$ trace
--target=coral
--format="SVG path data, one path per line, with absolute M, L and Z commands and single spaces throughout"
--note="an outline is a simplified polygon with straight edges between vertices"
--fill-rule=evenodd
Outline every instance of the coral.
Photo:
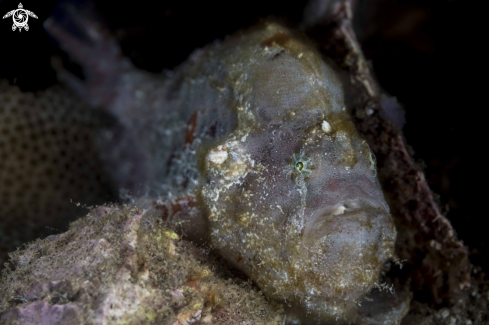
M 110 127 L 113 121 L 100 111 L 91 109 L 70 92 L 57 85 L 37 93 L 22 92 L 18 87 L 9 85 L 5 80 L 0 80 L 0 221 L 2 231 L 20 233 L 21 238 L 37 237 L 46 225 L 56 226 L 60 222 L 65 222 L 87 212 L 74 204 L 80 202 L 86 204 L 102 204 L 112 192 L 111 184 L 99 159 L 95 140 L 102 133 L 104 128 Z M 11 236 L 2 233 L 0 237 L 0 264 L 3 264 L 6 252 L 14 250 L 22 242 L 10 240 Z

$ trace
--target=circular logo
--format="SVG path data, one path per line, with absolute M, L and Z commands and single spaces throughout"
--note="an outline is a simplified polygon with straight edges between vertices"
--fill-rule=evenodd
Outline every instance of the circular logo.
M 28 16 L 24 9 L 17 9 L 15 13 L 13 14 L 13 18 L 14 24 L 18 27 L 22 27 L 26 25 L 28 20 Z

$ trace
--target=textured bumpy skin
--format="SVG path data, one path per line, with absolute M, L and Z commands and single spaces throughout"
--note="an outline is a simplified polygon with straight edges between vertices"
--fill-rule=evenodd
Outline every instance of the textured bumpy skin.
M 291 323 L 295 319 L 302 324 L 316 324 L 353 319 L 356 308 L 378 281 L 384 262 L 393 255 L 395 231 L 388 208 L 376 177 L 375 159 L 368 146 L 358 135 L 344 107 L 341 85 L 335 74 L 307 40 L 279 24 L 267 23 L 194 53 L 186 64 L 165 77 L 151 75 L 134 70 L 126 59 L 121 59 L 114 43 L 89 22 L 81 21 L 93 42 L 89 49 L 51 21 L 47 21 L 46 28 L 84 69 L 86 82 L 82 83 L 64 70 L 60 70 L 60 77 L 72 85 L 95 105 L 112 112 L 125 127 L 125 132 L 107 135 L 112 145 L 105 150 L 102 159 L 113 167 L 113 178 L 134 193 L 158 195 L 164 218 L 190 221 L 184 229 L 189 236 L 202 233 L 199 217 L 205 217 L 209 241 L 227 260 L 245 273 L 271 298 L 283 302 L 289 313 Z M 124 168 L 117 166 L 122 152 L 131 152 L 132 158 Z M 131 171 L 140 170 L 137 183 Z
M 210 151 L 206 163 L 206 182 L 202 191 L 209 213 L 210 234 L 213 245 L 237 267 L 246 272 L 268 296 L 285 301 L 297 314 L 311 322 L 347 317 L 350 308 L 362 300 L 377 280 L 384 261 L 393 254 L 395 231 L 375 173 L 374 160 L 368 146 L 358 135 L 343 105 L 341 86 L 333 71 L 322 60 L 312 46 L 282 27 L 272 24 L 233 40 L 241 46 L 222 47 L 215 55 L 222 58 L 221 64 L 228 73 L 234 97 L 231 107 L 238 114 L 238 126 L 232 133 L 219 142 L 219 150 L 226 150 L 228 159 L 221 163 L 214 163 Z

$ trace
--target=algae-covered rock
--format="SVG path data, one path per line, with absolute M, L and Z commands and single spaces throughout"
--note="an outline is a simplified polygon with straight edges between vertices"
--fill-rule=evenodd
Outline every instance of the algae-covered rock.
M 203 324 L 282 324 L 281 307 L 268 303 L 262 294 L 247 282 L 237 283 L 216 273 L 218 262 L 206 255 L 202 250 L 183 240 L 170 229 L 152 211 L 131 207 L 102 206 L 92 210 L 88 216 L 73 223 L 67 232 L 36 241 L 13 253 L 9 268 L 4 273 L 0 285 L 0 290 L 3 294 L 0 301 L 0 324 L 165 324 L 180 325 L 193 323 L 199 320 Z

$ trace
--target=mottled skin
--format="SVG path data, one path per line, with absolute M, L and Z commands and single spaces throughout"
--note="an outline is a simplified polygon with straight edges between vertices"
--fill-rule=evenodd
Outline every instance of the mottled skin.
M 94 105 L 110 111 L 120 119 L 124 131 L 107 134 L 108 145 L 102 157 L 113 170 L 113 179 L 134 193 L 160 197 L 158 205 L 167 220 L 189 221 L 184 229 L 186 235 L 201 237 L 205 228 L 209 242 L 230 262 L 249 276 L 269 297 L 283 302 L 290 315 L 290 322 L 297 320 L 303 325 L 355 319 L 356 304 L 361 302 L 378 281 L 384 262 L 393 255 L 395 230 L 376 175 L 374 159 L 367 144 L 358 135 L 344 107 L 341 85 L 333 71 L 305 38 L 275 23 L 267 23 L 194 53 L 187 63 L 172 73 L 154 76 L 134 70 L 126 59 L 120 57 L 117 46 L 93 25 L 85 21 L 80 22 L 92 38 L 92 47 L 86 47 L 51 21 L 47 21 L 46 28 L 84 69 L 86 80 L 85 84 L 60 68 L 60 78 L 71 84 Z M 121 159 L 121 152 L 129 154 L 131 159 Z M 204 216 L 206 229 L 199 221 Z
M 268 296 L 285 301 L 292 306 L 293 311 L 313 322 L 317 319 L 326 320 L 347 317 L 351 307 L 362 300 L 378 279 L 383 262 L 393 254 L 395 231 L 375 173 L 375 166 L 368 146 L 358 135 L 348 115 L 344 110 L 340 83 L 312 46 L 282 27 L 272 24 L 237 39 L 242 45 L 238 53 L 228 54 L 236 64 L 225 62 L 233 77 L 239 126 L 220 143 L 229 153 L 229 157 L 223 164 L 215 164 L 207 159 L 207 182 L 203 189 L 204 201 L 211 211 L 208 217 L 212 244 L 234 264 L 249 275 Z M 311 171 L 307 177 L 290 163 L 297 152 L 310 159 Z M 330 124 L 331 129 L 327 134 L 322 127 L 323 120 Z

